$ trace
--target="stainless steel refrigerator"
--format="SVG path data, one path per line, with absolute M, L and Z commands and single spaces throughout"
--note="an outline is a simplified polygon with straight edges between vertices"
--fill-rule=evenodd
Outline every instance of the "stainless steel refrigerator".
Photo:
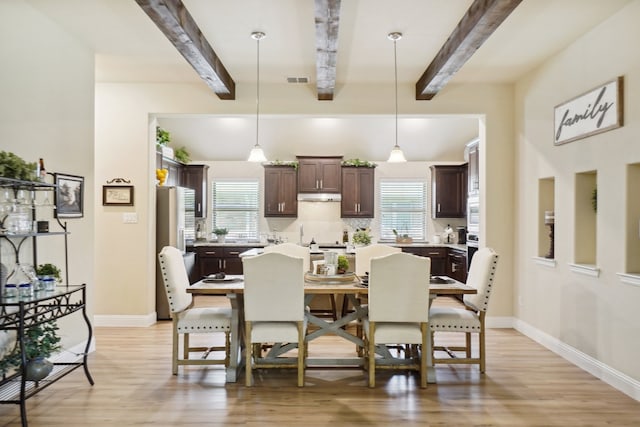
M 187 241 L 193 241 L 195 234 L 195 192 L 191 189 L 180 187 L 167 187 L 157 187 L 156 208 L 156 254 L 160 252 L 164 246 L 174 246 L 183 252 L 188 275 L 193 267 L 195 259 L 195 253 L 186 251 Z M 170 312 L 163 281 L 156 255 L 156 313 L 159 320 L 170 319 Z

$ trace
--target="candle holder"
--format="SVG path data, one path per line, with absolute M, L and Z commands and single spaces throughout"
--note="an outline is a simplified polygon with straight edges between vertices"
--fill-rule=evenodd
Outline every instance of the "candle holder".
M 544 219 L 545 225 L 549 226 L 550 231 L 549 232 L 550 245 L 548 253 L 545 256 L 545 258 L 554 259 L 554 224 L 555 220 L 553 211 L 545 211 L 545 215 Z

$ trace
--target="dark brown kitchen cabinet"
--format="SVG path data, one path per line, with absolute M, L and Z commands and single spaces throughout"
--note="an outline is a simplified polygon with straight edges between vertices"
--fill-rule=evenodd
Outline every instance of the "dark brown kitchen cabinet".
M 411 253 L 419 256 L 431 258 L 431 266 L 430 275 L 447 275 L 447 248 L 443 247 L 425 247 L 409 246 L 411 247 L 403 246 L 402 251 L 407 253 Z
M 218 246 L 201 246 L 195 248 L 196 252 L 196 268 L 200 273 L 201 277 L 220 272 L 227 274 L 238 275 L 243 274 L 242 261 L 239 254 L 252 248 L 249 247 L 227 246 L 228 247 Z
M 432 218 L 461 218 L 466 217 L 467 185 L 467 164 L 457 166 L 441 165 L 431 166 L 432 201 L 431 206 L 431 212 Z
M 291 166 L 269 165 L 263 167 L 265 171 L 264 190 L 264 217 L 297 217 L 298 206 L 297 197 L 297 182 L 298 178 L 296 169 Z
M 358 167 L 342 167 L 342 185 L 341 218 L 374 218 L 374 168 Z
M 190 164 L 184 166 L 183 169 L 182 186 L 189 188 L 194 189 L 195 203 L 195 218 L 206 218 L 207 210 L 208 180 L 208 172 L 209 166 L 203 165 Z
M 466 284 L 467 274 L 467 254 L 465 249 L 461 249 L 449 248 L 447 262 L 447 276 Z
M 479 194 L 480 189 L 479 184 L 479 140 L 475 140 L 467 144 L 468 156 L 468 195 L 475 195 Z
M 342 180 L 341 171 L 341 165 L 342 157 L 314 157 L 296 156 L 299 164 L 298 173 L 298 192 L 305 193 L 340 193 Z
M 185 165 L 181 163 L 171 159 L 162 156 L 161 152 L 156 151 L 156 169 L 167 169 L 168 173 L 164 186 L 182 186 L 183 169 Z

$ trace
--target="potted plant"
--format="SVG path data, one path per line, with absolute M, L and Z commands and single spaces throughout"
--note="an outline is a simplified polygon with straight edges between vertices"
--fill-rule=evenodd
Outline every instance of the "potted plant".
M 174 155 L 177 160 L 182 163 L 186 164 L 190 162 L 190 155 L 186 148 L 187 147 L 182 146 L 184 147 L 179 148 L 174 151 Z
M 36 167 L 37 167 L 36 163 L 28 163 L 20 157 L 10 152 L 0 151 L 0 177 L 31 181 L 38 179 L 35 175 Z
M 369 233 L 368 229 L 358 229 L 358 230 L 354 232 L 352 239 L 354 244 L 356 245 L 365 246 L 370 244 L 371 242 L 371 237 Z
M 339 274 L 345 274 L 347 271 L 349 267 L 349 263 L 347 257 L 344 255 L 339 255 L 338 257 L 337 272 Z
M 50 321 L 31 326 L 25 330 L 23 339 L 27 364 L 23 373 L 28 381 L 38 381 L 44 378 L 50 373 L 53 368 L 53 364 L 46 359 L 61 348 L 60 343 L 60 338 L 57 334 L 58 327 L 55 321 Z M 22 362 L 22 357 L 19 344 L 17 341 L 15 346 L 7 356 L 0 360 L 0 370 L 5 377 L 9 370 L 20 366 Z
M 227 228 L 215 228 L 213 231 L 213 232 L 217 237 L 217 241 L 220 243 L 224 243 L 225 241 L 226 236 L 228 233 L 229 232 Z
M 407 233 L 399 234 L 396 229 L 391 229 L 394 234 L 396 239 L 396 243 L 406 244 L 410 244 L 413 243 L 413 240 Z
M 60 269 L 56 266 L 49 263 L 38 265 L 36 269 L 36 275 L 40 281 L 40 285 L 44 288 L 45 291 L 51 291 L 55 290 L 56 282 L 61 282 L 61 273 Z

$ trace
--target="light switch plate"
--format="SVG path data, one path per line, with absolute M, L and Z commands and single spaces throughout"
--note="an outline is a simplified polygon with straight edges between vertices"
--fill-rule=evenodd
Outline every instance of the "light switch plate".
M 123 223 L 128 224 L 133 224 L 138 222 L 138 217 L 136 212 L 124 212 L 122 217 Z

